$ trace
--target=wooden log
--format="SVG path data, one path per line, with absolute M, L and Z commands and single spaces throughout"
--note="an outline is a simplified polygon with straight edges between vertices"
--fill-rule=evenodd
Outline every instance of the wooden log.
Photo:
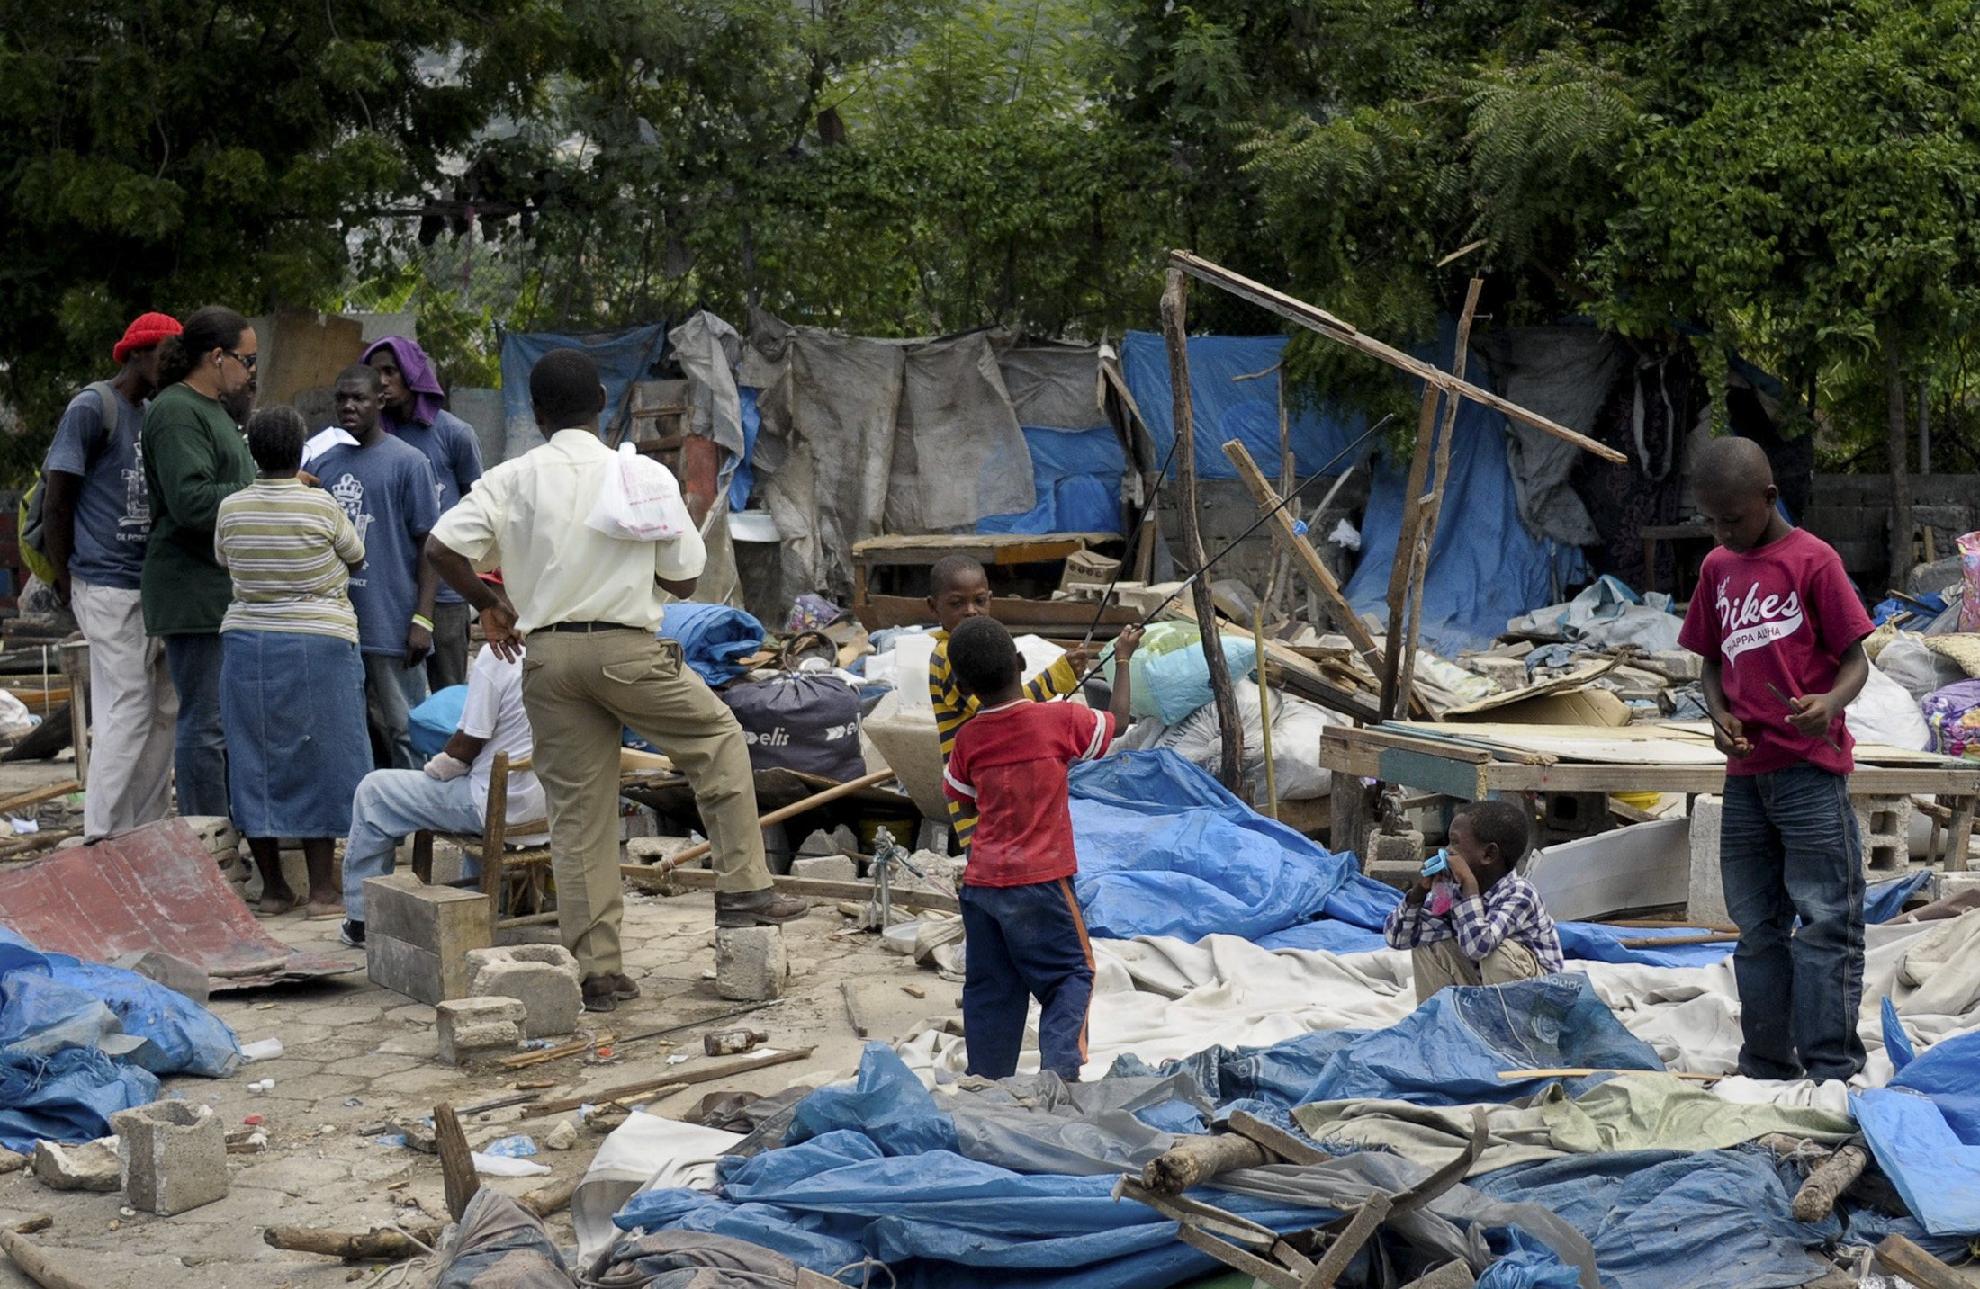
M 292 1226 L 274 1226 L 264 1230 L 264 1243 L 276 1249 L 311 1253 L 348 1260 L 395 1260 L 419 1256 L 440 1239 L 444 1226 L 438 1222 L 402 1223 L 398 1229 L 380 1228 L 362 1232 Z M 583 1176 L 582 1171 L 573 1171 L 570 1175 L 517 1198 L 518 1204 L 539 1218 L 546 1219 L 568 1207 Z
M 1183 1138 L 1175 1145 L 1143 1166 L 1141 1185 L 1159 1194 L 1176 1195 L 1231 1170 L 1263 1166 L 1278 1162 L 1262 1145 L 1234 1132 Z
M 1946 1264 L 1904 1236 L 1894 1234 L 1885 1238 L 1875 1249 L 1875 1260 L 1884 1270 L 1904 1278 L 1919 1289 L 1968 1289 L 1968 1282 Z
M 821 791 L 761 816 L 758 822 L 759 828 L 768 827 L 866 788 L 875 786 L 896 777 L 891 770 L 881 770 Z M 665 873 L 708 856 L 712 850 L 712 843 L 702 842 L 648 867 L 652 872 Z
M 1450 467 L 1458 403 L 1457 399 L 1446 399 L 1435 458 L 1433 491 L 1423 501 L 1415 539 L 1419 553 L 1412 563 L 1409 620 L 1403 644 L 1404 653 L 1397 679 L 1397 711 L 1409 710 L 1413 690 L 1427 569 L 1438 525 Z M 1470 282 L 1456 331 L 1452 376 L 1462 380 L 1467 367 L 1470 334 L 1483 280 L 1475 276 Z
M 1615 464 L 1627 464 L 1627 455 L 1477 386 L 1471 384 L 1373 338 L 1326 311 L 1268 287 L 1184 250 L 1173 250 L 1170 257 L 1171 269 L 1221 288 L 1332 340 L 1378 359 L 1445 391 L 1492 409 Z
M 42 1289 L 92 1289 L 83 1280 L 75 1278 L 58 1266 L 58 1259 L 22 1234 L 10 1229 L 0 1229 L 0 1249 L 27 1278 Z
M 1859 1178 L 1867 1166 L 1869 1158 L 1867 1150 L 1861 1145 L 1845 1143 L 1812 1171 L 1794 1196 L 1792 1210 L 1796 1220 L 1807 1223 L 1819 1222 L 1831 1214 L 1840 1195 Z
M 1294 520 L 1241 441 L 1231 440 L 1223 445 L 1224 454 L 1234 463 L 1239 478 L 1261 508 L 1273 512 L 1270 534 L 1320 596 L 1330 614 L 1373 671 L 1380 671 L 1383 653 L 1368 630 L 1349 605 L 1338 583 L 1311 544 L 1296 532 Z
M 862 1015 L 851 981 L 842 981 L 840 987 L 845 1008 L 849 1023 L 856 1037 L 864 1039 L 869 1037 L 870 1027 L 867 1021 Z
M 442 1103 L 435 1106 L 434 1117 L 436 1141 L 442 1169 L 447 1207 L 452 1217 L 458 1222 L 480 1185 L 472 1159 L 472 1153 L 452 1104 Z
M 672 1073 L 647 1080 L 598 1090 L 562 1100 L 532 1104 L 523 1109 L 523 1117 L 530 1118 L 575 1110 L 586 1104 L 602 1104 L 654 1092 L 661 1088 L 678 1088 L 738 1076 L 759 1069 L 809 1058 L 815 1049 L 808 1046 L 802 1048 L 758 1053 L 730 1061 Z
M 1200 646 L 1207 666 L 1220 733 L 1219 779 L 1226 788 L 1236 792 L 1242 777 L 1243 729 L 1218 629 L 1206 553 L 1201 536 L 1186 326 L 1188 280 L 1179 268 L 1170 268 L 1159 306 L 1171 377 L 1176 457 L 1180 483 L 1179 512 L 1184 558 L 1196 575 L 1190 583 L 1193 606 L 1200 626 Z
M 1379 703 L 1383 720 L 1394 719 L 1402 710 L 1397 703 L 1399 670 L 1401 666 L 1410 587 L 1414 584 L 1413 563 L 1419 547 L 1415 539 L 1421 516 L 1421 493 L 1429 471 L 1432 454 L 1438 393 L 1434 386 L 1426 386 L 1420 402 L 1416 437 L 1404 493 L 1397 544 L 1393 557 L 1387 597 L 1388 617 L 1382 663 L 1377 672 L 1380 678 Z
M 773 884 L 778 891 L 816 899 L 865 901 L 876 897 L 877 887 L 871 882 L 773 876 Z M 677 890 L 714 890 L 717 876 L 707 869 L 678 869 L 661 875 L 654 864 L 621 864 L 621 875 L 640 885 L 665 885 Z M 892 904 L 909 910 L 960 913 L 957 897 L 937 892 L 895 888 L 889 893 Z

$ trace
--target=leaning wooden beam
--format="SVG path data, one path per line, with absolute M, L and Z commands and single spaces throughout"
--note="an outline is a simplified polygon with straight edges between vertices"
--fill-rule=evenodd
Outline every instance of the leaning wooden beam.
M 1268 527 L 1278 548 L 1291 556 L 1294 563 L 1317 590 L 1333 618 L 1375 672 L 1379 673 L 1382 663 L 1382 651 L 1349 604 L 1339 584 L 1311 544 L 1296 533 L 1293 518 L 1242 442 L 1234 439 L 1223 444 L 1225 454 L 1233 463 L 1241 480 L 1261 508 L 1272 512 L 1272 522 Z
M 1207 665 L 1219 727 L 1221 749 L 1219 777 L 1225 787 L 1236 792 L 1242 777 L 1243 729 L 1217 625 L 1206 554 L 1201 537 L 1194 446 L 1193 411 L 1185 324 L 1188 292 L 1188 279 L 1176 268 L 1170 268 L 1160 304 L 1160 314 L 1170 367 L 1177 466 L 1181 489 L 1179 501 L 1184 557 L 1197 575 L 1191 582 L 1192 598 L 1200 628 L 1200 646 Z
M 1437 447 L 1432 491 L 1422 499 L 1412 558 L 1408 619 L 1402 662 L 1397 681 L 1397 712 L 1408 710 L 1413 687 L 1428 564 L 1438 526 L 1450 467 L 1459 400 L 1446 398 Z M 1475 276 L 1470 283 L 1457 327 L 1451 375 L 1461 379 L 1466 373 L 1470 335 L 1483 280 Z
M 1389 608 L 1384 662 L 1377 672 L 1380 679 L 1379 699 L 1383 720 L 1393 719 L 1403 710 L 1398 704 L 1400 667 L 1402 663 L 1407 600 L 1413 583 L 1413 563 L 1422 508 L 1421 495 L 1430 468 L 1439 395 L 1436 387 L 1426 385 L 1421 397 L 1414 449 L 1403 498 L 1396 551 L 1392 561 L 1386 602 Z
M 1442 389 L 1482 405 L 1614 463 L 1623 464 L 1627 459 L 1623 453 L 1479 387 L 1471 384 L 1358 331 L 1353 326 L 1319 308 L 1278 291 L 1184 250 L 1173 250 L 1170 257 L 1171 272 L 1179 271 L 1225 290 L 1334 341 L 1371 356 Z

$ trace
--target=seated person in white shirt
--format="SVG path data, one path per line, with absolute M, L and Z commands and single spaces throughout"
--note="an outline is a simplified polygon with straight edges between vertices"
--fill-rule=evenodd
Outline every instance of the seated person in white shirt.
M 522 697 L 522 656 L 506 662 L 492 649 L 483 649 L 469 666 L 467 698 L 458 727 L 441 752 L 428 761 L 423 770 L 376 769 L 364 777 L 356 793 L 343 870 L 346 915 L 341 938 L 345 944 L 362 948 L 364 940 L 363 882 L 392 872 L 398 847 L 405 837 L 419 830 L 473 834 L 482 832 L 492 764 L 497 753 L 507 753 L 512 764 L 531 756 L 533 740 Z M 507 816 L 511 824 L 545 820 L 546 808 L 543 788 L 533 773 L 510 777 Z

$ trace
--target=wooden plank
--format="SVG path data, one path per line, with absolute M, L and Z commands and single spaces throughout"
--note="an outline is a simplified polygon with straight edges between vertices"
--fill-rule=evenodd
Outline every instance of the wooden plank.
M 1386 599 L 1388 610 L 1385 644 L 1385 663 L 1377 670 L 1380 677 L 1380 705 L 1385 719 L 1399 715 L 1399 670 L 1403 653 L 1403 636 L 1409 589 L 1414 584 L 1413 565 L 1419 549 L 1415 539 L 1421 517 L 1421 491 L 1428 474 L 1438 395 L 1434 386 L 1426 386 L 1421 397 L 1415 444 L 1403 498 L 1403 506 Z
M 871 882 L 773 876 L 774 887 L 785 893 L 804 897 L 840 901 L 864 901 L 876 897 L 877 887 Z M 667 885 L 677 890 L 715 890 L 717 874 L 707 869 L 677 868 L 662 874 L 656 865 L 622 864 L 620 874 L 638 885 L 647 886 Z M 957 897 L 934 892 L 905 889 L 896 886 L 889 892 L 892 905 L 914 911 L 960 913 Z
M 1083 532 L 1039 534 L 994 534 L 972 533 L 934 534 L 888 534 L 860 540 L 851 547 L 853 558 L 875 565 L 931 565 L 950 554 L 965 553 L 987 563 L 1027 563 L 1062 559 L 1077 551 L 1104 544 L 1121 544 L 1123 536 L 1115 533 Z
M 1405 748 L 1384 748 L 1378 756 L 1379 778 L 1382 782 L 1428 789 L 1464 800 L 1479 800 L 1490 791 L 1488 775 L 1493 767 L 1488 764 L 1468 764 L 1438 753 L 1427 753 Z
M 790 1050 L 761 1050 L 751 1055 L 724 1062 L 717 1062 L 688 1069 L 680 1069 L 652 1079 L 592 1091 L 561 1100 L 531 1104 L 522 1109 L 523 1118 L 533 1118 L 575 1110 L 586 1104 L 602 1104 L 651 1093 L 663 1087 L 678 1088 L 744 1075 L 758 1069 L 808 1059 L 815 1049 L 809 1046 Z
M 1339 584 L 1311 544 L 1296 532 L 1293 517 L 1240 440 L 1233 439 L 1222 445 L 1226 456 L 1235 464 L 1239 478 L 1262 509 L 1273 513 L 1269 528 L 1274 542 L 1289 557 L 1320 595 L 1331 616 L 1366 659 L 1372 671 L 1381 668 L 1382 650 L 1348 603 Z
M 1875 1249 L 1875 1262 L 1885 1270 L 1904 1279 L 1918 1289 L 1965 1289 L 1970 1283 L 1947 1265 L 1906 1237 L 1894 1234 L 1886 1237 Z
M 1380 717 L 1374 702 L 1365 695 L 1335 684 L 1326 672 L 1289 646 L 1268 639 L 1266 643 L 1268 664 L 1274 680 L 1300 697 L 1363 722 L 1379 721 Z M 1178 601 L 1166 611 L 1172 617 L 1193 622 L 1197 621 L 1194 609 Z
M 1627 464 L 1627 455 L 1366 335 L 1332 314 L 1180 249 L 1170 253 L 1171 268 L 1216 286 L 1309 329 L 1326 338 L 1369 355 L 1450 393 L 1477 403 L 1562 440 L 1613 464 Z
M 1031 633 L 1043 635 L 1065 634 L 1077 639 L 1094 620 L 1099 606 L 1089 601 L 1038 600 L 1012 596 L 997 596 L 992 599 L 989 614 L 1017 634 Z M 926 624 L 934 618 L 923 598 L 910 596 L 870 595 L 855 605 L 855 616 L 870 630 Z M 1110 604 L 1100 612 L 1095 632 L 1096 638 L 1108 639 L 1122 626 L 1140 621 L 1139 614 L 1118 604 Z

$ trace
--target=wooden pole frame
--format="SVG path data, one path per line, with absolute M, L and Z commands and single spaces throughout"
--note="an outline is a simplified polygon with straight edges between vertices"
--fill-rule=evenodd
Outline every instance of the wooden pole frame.
M 1194 450 L 1193 409 L 1188 361 L 1186 322 L 1188 279 L 1178 267 L 1170 267 L 1159 308 L 1171 375 L 1177 466 L 1181 487 L 1179 503 L 1184 555 L 1194 572 L 1204 573 L 1207 555 L 1202 543 Z M 1240 784 L 1242 772 L 1243 730 L 1221 641 L 1210 578 L 1198 575 L 1191 584 L 1191 595 L 1200 632 L 1200 646 L 1207 665 L 1220 729 L 1220 782 L 1235 793 Z

